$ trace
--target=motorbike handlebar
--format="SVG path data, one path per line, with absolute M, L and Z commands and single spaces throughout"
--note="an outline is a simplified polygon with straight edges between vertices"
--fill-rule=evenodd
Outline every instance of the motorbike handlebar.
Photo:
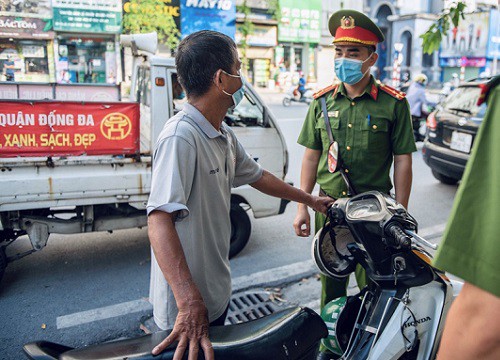
M 406 234 L 403 229 L 399 224 L 393 223 L 387 226 L 386 230 L 386 234 L 390 235 L 390 237 L 392 241 L 388 244 L 397 248 L 403 247 L 404 248 L 410 248 L 411 246 L 411 238 L 407 235 Z

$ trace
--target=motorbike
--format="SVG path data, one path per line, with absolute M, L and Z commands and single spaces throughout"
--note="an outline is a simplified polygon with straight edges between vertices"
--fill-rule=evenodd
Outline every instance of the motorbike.
M 294 86 L 289 89 L 289 90 L 285 95 L 282 101 L 283 106 L 287 107 L 291 105 L 292 102 L 305 103 L 309 105 L 312 102 L 313 98 L 313 93 L 312 89 L 307 88 L 303 95 L 304 96 L 301 96 L 297 89 L 298 88 Z
M 213 326 L 208 329 L 214 352 L 215 359 L 220 360 L 311 360 L 316 359 L 319 347 L 319 340 L 327 336 L 327 327 L 318 314 L 309 308 L 294 307 L 279 311 L 256 320 L 238 324 L 223 326 Z M 151 350 L 167 337 L 170 331 L 166 330 L 135 338 L 115 341 L 76 349 L 63 345 L 46 341 L 39 341 L 26 344 L 23 349 L 28 358 L 38 360 L 51 360 L 55 359 L 76 360 L 84 360 L 139 359 L 144 360 L 155 359 L 170 360 L 174 358 L 175 343 L 157 356 L 151 355 Z M 204 355 L 200 352 L 199 359 L 204 359 Z M 187 359 L 186 353 L 183 359 Z
M 347 173 L 343 169 L 338 150 L 338 144 L 334 141 L 329 150 L 330 171 L 339 172 L 347 185 L 351 197 L 338 199 L 329 210 L 323 228 L 316 234 L 312 246 L 313 257 L 321 271 L 327 276 L 339 279 L 349 276 L 359 263 L 364 268 L 369 279 L 368 285 L 358 294 L 337 299 L 325 305 L 321 314 L 328 327 L 329 336 L 321 342 L 340 359 L 388 359 L 421 360 L 434 359 L 437 353 L 446 316 L 453 300 L 461 289 L 462 282 L 450 280 L 445 273 L 433 267 L 429 250 L 438 248 L 417 234 L 417 222 L 402 205 L 396 202 L 390 195 L 375 191 L 357 194 Z
M 416 142 L 423 141 L 425 140 L 425 135 L 426 131 L 425 130 L 427 117 L 428 117 L 430 113 L 434 111 L 437 105 L 436 103 L 428 103 L 427 106 L 422 106 L 421 114 L 419 117 L 415 116 L 412 116 L 412 125 L 414 137 Z
M 359 263 L 364 268 L 370 281 L 358 294 L 336 299 L 325 305 L 320 316 L 308 308 L 292 307 L 249 322 L 226 326 L 210 327 L 209 332 L 216 359 L 267 360 L 312 360 L 317 358 L 320 341 L 337 359 L 374 360 L 426 360 L 435 358 L 448 311 L 462 284 L 451 280 L 444 273 L 431 265 L 431 254 L 427 251 L 438 247 L 417 235 L 417 222 L 404 207 L 387 194 L 375 191 L 358 194 L 341 164 L 337 143 L 333 142 L 329 150 L 329 171 L 340 173 L 348 187 L 350 197 L 337 199 L 327 213 L 325 224 L 312 241 L 312 257 L 321 272 L 333 278 L 344 278 L 350 275 Z M 151 350 L 168 335 L 170 331 L 161 331 L 140 337 L 76 348 L 46 341 L 37 341 L 25 345 L 24 350 L 28 357 L 35 360 L 62 359 L 82 360 L 87 359 L 103 360 L 120 359 L 173 359 L 175 344 L 156 357 L 151 356 Z

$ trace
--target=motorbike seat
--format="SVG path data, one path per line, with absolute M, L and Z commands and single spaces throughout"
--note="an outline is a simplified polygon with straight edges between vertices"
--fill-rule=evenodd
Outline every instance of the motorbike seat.
M 297 359 L 315 359 L 320 339 L 327 336 L 327 328 L 320 316 L 309 308 L 294 307 L 280 311 L 259 319 L 234 325 L 210 327 L 209 332 L 216 360 L 250 360 L 271 359 L 275 360 L 284 359 L 290 360 Z M 85 360 L 138 359 L 157 359 L 168 360 L 173 359 L 175 348 L 175 343 L 158 356 L 153 356 L 150 351 L 162 341 L 171 331 L 167 330 L 135 338 L 88 346 L 77 349 L 73 349 L 54 343 L 43 341 L 31 343 L 24 346 L 24 351 L 31 359 L 40 360 L 62 359 L 67 360 Z M 204 359 L 203 352 L 200 351 L 199 359 Z

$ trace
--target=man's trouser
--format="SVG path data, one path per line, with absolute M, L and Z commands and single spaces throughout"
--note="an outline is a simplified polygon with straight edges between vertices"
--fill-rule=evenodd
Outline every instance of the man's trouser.
M 320 302 L 320 308 L 322 309 L 325 304 L 339 297 L 346 296 L 347 292 L 347 288 L 349 281 L 349 276 L 341 280 L 331 278 L 321 274 L 320 277 L 322 286 Z M 368 280 L 364 269 L 358 264 L 355 270 L 355 276 L 359 288 L 362 289 L 366 286 Z M 325 217 L 323 214 L 315 212 L 315 235 L 323 226 L 325 221 Z M 320 351 L 324 352 L 329 351 L 321 343 Z

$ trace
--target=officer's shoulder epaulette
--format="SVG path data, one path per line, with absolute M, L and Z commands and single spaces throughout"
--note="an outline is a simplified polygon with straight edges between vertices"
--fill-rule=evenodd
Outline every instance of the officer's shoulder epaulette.
M 382 83 L 379 83 L 379 89 L 390 95 L 398 100 L 401 100 L 405 98 L 406 94 L 407 93 L 398 90 L 392 87 Z
M 333 91 L 337 91 L 339 84 L 333 84 L 326 87 L 313 94 L 313 98 L 316 99 L 333 90 Z

